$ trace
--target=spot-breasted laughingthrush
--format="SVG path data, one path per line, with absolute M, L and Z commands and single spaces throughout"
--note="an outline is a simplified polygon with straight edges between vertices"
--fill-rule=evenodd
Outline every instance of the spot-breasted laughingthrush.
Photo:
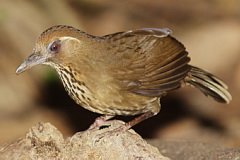
M 169 91 L 187 85 L 193 86 L 201 90 L 205 95 L 213 97 L 217 101 L 225 103 L 229 103 L 232 98 L 227 90 L 227 86 L 218 78 L 211 74 L 201 69 L 188 64 L 190 60 L 184 46 L 169 34 L 172 32 L 168 29 L 146 28 L 116 33 L 100 37 L 90 35 L 73 27 L 69 26 L 59 25 L 50 28 L 43 32 L 37 40 L 32 54 L 19 66 L 16 72 L 18 74 L 38 64 L 44 64 L 49 65 L 56 70 L 67 92 L 74 101 L 83 107 L 93 112 L 105 115 L 95 121 L 91 128 L 101 125 L 105 121 L 117 115 L 122 115 L 127 116 L 141 114 L 140 116 L 122 126 L 125 130 L 145 119 L 157 114 L 160 110 L 160 98 Z

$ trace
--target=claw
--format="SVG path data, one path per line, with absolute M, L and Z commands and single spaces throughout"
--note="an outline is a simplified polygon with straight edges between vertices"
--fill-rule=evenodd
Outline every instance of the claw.
M 97 130 L 101 127 L 109 124 L 106 123 L 107 119 L 108 120 L 114 117 L 115 116 L 106 115 L 102 115 L 104 116 L 97 117 L 94 122 L 87 130 Z

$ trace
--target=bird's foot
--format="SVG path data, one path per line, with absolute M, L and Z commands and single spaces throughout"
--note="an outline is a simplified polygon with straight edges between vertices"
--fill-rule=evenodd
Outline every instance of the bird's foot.
M 113 123 L 110 121 L 106 121 L 108 120 L 114 117 L 115 116 L 104 115 L 103 116 L 97 117 L 94 122 L 87 130 L 76 133 L 70 140 L 71 141 L 76 137 L 74 136 L 78 137 L 83 136 L 81 135 L 87 134 L 93 131 L 99 130 L 101 128 L 99 127 L 109 126 Z
M 104 116 L 97 117 L 94 122 L 87 130 L 98 130 L 101 128 L 99 127 L 111 125 L 111 123 L 108 123 L 107 120 L 108 120 L 114 117 L 115 116 L 106 115 L 102 115 Z
M 113 121 L 114 122 L 116 122 L 116 120 L 112 121 L 107 121 L 109 125 L 109 122 L 112 127 L 116 126 L 117 127 L 113 129 L 113 130 L 102 133 L 100 133 L 100 134 L 96 136 L 95 142 L 100 140 L 102 138 L 106 136 L 112 136 L 117 134 L 122 133 L 126 131 L 131 128 L 131 127 L 144 120 L 150 118 L 148 117 L 152 117 L 154 114 L 153 112 L 149 111 L 145 113 L 126 123 L 122 124 L 119 126 L 114 125 Z M 105 122 L 106 124 L 106 121 Z
M 123 123 L 122 121 L 116 120 L 111 120 L 110 122 L 109 120 L 107 124 L 112 127 L 117 126 L 117 127 L 111 130 L 101 133 L 97 135 L 96 136 L 94 142 L 97 142 L 104 137 L 115 136 L 123 133 L 129 129 L 130 128 L 132 127 L 127 124 L 129 123 Z

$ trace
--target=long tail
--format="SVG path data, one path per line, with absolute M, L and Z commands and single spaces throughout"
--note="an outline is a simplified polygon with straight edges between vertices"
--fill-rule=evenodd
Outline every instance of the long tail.
M 223 81 L 216 77 L 212 74 L 205 71 L 199 68 L 192 66 L 192 67 L 188 74 L 184 80 L 185 83 L 194 86 L 202 91 L 206 96 L 210 96 L 216 100 L 217 101 L 223 103 L 229 103 L 232 99 L 232 98 L 231 94 L 227 91 L 228 87 L 227 86 Z

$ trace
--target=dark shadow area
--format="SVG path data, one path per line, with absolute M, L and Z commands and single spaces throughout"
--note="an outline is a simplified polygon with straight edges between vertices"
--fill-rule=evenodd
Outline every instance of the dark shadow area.
M 137 131 L 137 132 L 145 138 L 154 138 L 153 136 L 156 131 L 161 128 L 163 128 L 169 124 L 173 122 L 183 118 L 184 117 L 190 116 L 190 114 L 186 107 L 185 107 L 187 104 L 183 102 L 181 98 L 177 96 L 178 94 L 169 92 L 166 96 L 165 96 L 161 98 L 161 109 L 159 113 L 155 116 L 149 119 L 144 121 L 133 128 Z
M 42 89 L 41 93 L 42 97 L 39 98 L 39 102 L 50 109 L 51 109 L 62 114 L 67 121 L 67 122 L 74 132 L 78 132 L 87 129 L 91 124 L 94 120 L 95 118 L 99 116 L 99 114 L 94 113 L 87 110 L 75 103 L 70 97 L 65 90 L 63 86 L 60 81 L 59 81 L 52 83 L 46 83 L 41 87 Z
M 211 119 L 208 117 L 201 115 L 200 115 L 195 112 L 193 113 L 192 114 L 192 118 L 193 116 L 196 120 L 197 119 L 199 125 L 204 128 L 211 128 L 213 130 L 217 131 L 219 133 L 225 133 L 226 129 L 221 123 L 220 125 L 220 122 L 216 120 L 212 119 Z

